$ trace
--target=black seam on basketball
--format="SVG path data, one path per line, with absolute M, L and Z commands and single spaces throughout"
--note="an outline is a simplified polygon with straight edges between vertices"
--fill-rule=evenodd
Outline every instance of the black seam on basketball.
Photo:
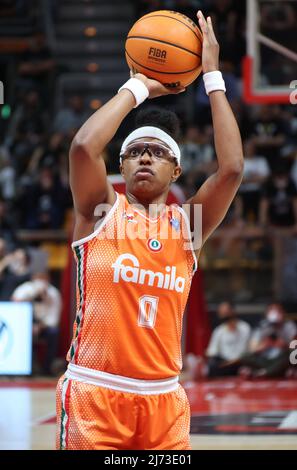
M 125 48 L 125 52 L 134 63 L 146 69 L 157 73 L 164 74 L 178 75 L 181 74 L 189 73 L 197 69 L 199 67 L 196 67 L 190 70 L 179 72 L 180 71 L 174 72 L 165 72 L 153 69 L 145 66 L 139 63 L 134 59 L 133 59 L 127 51 Z
M 135 24 L 140 22 L 149 18 L 158 17 L 164 17 L 172 19 L 177 21 L 181 23 L 185 26 L 191 30 L 198 40 L 199 39 L 201 42 L 202 38 L 198 36 L 194 30 L 188 25 L 182 21 L 178 19 L 171 16 L 165 15 L 152 15 L 152 14 L 150 15 L 139 19 Z M 131 30 L 133 27 L 132 25 L 132 27 Z
M 201 59 L 201 55 L 195 53 L 181 46 L 173 44 L 169 42 L 153 38 L 146 37 L 142 36 L 128 36 L 126 42 L 130 39 L 142 39 L 156 42 L 160 42 L 158 43 L 169 45 L 173 47 L 178 48 L 187 52 L 197 57 L 200 57 Z

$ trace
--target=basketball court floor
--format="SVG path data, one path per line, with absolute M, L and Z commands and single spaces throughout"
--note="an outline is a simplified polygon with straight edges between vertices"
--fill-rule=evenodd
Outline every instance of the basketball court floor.
M 297 450 L 297 380 L 261 380 L 247 381 L 239 379 L 225 379 L 200 382 L 187 382 L 183 384 L 187 392 L 192 410 L 191 439 L 193 449 L 219 450 L 253 450 L 268 449 Z M 54 450 L 55 440 L 55 380 L 2 380 L 0 382 L 0 450 L 30 449 L 37 450 Z

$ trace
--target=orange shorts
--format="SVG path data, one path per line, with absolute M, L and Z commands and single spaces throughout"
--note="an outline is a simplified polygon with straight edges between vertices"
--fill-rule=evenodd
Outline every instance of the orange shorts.
M 177 383 L 174 391 L 166 393 L 146 393 L 129 392 L 97 385 L 67 377 L 67 373 L 58 381 L 57 392 L 57 430 L 56 445 L 57 449 L 82 450 L 172 450 L 183 450 L 190 449 L 189 431 L 190 427 L 190 412 L 188 400 L 184 389 Z M 143 382 L 134 379 L 133 382 Z M 150 381 L 149 384 L 160 381 Z

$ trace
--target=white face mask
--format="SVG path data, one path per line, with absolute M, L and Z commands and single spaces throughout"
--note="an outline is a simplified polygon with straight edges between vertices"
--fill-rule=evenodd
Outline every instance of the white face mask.
M 269 310 L 268 314 L 267 312 L 267 317 L 266 317 L 269 322 L 273 323 L 277 323 L 281 322 L 282 318 L 282 317 L 279 311 L 273 308 L 274 309 Z

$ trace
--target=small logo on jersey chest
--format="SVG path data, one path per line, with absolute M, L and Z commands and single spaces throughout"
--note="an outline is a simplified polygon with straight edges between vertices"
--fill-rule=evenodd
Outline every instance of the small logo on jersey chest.
M 137 220 L 134 219 L 134 215 L 133 213 L 129 213 L 129 214 L 125 211 L 122 216 L 122 218 L 126 219 L 128 223 L 129 222 L 132 223 L 137 224 Z
M 172 217 L 170 220 L 170 223 L 175 230 L 178 231 L 180 228 L 180 223 L 178 219 Z
M 154 252 L 158 252 L 162 249 L 162 245 L 160 241 L 156 239 L 152 238 L 154 239 L 149 239 L 147 243 L 149 249 Z

